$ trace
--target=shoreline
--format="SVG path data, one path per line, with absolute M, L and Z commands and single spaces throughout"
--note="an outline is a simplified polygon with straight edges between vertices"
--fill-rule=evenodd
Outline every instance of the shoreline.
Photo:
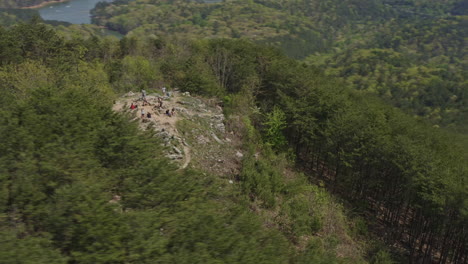
M 25 7 L 21 7 L 18 9 L 36 9 L 44 7 L 49 5 L 61 3 L 68 2 L 71 0 L 56 0 L 54 1 L 43 2 L 43 3 L 32 6 Z

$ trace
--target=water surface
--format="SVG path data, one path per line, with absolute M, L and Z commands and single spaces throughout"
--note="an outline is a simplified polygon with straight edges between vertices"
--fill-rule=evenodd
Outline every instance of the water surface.
M 90 10 L 93 9 L 98 2 L 112 2 L 112 0 L 70 0 L 72 1 L 50 5 L 43 7 L 38 10 L 41 16 L 45 20 L 52 20 L 63 21 L 75 24 L 91 24 Z
M 91 24 L 90 10 L 93 9 L 98 2 L 111 2 L 114 0 L 70 0 L 72 1 L 50 5 L 38 9 L 41 16 L 44 20 L 52 20 L 63 21 L 68 22 L 74 24 Z M 220 2 L 223 0 L 205 0 L 206 3 L 215 3 Z

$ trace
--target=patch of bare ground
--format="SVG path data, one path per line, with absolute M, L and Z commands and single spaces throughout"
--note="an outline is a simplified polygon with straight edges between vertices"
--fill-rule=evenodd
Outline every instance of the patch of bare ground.
M 224 123 L 225 119 L 223 112 L 216 99 L 206 99 L 192 96 L 188 93 L 183 93 L 176 91 L 169 96 L 165 96 L 155 93 L 146 96 L 147 104 L 143 102 L 139 93 L 129 92 L 117 100 L 113 107 L 115 112 L 130 111 L 134 116 L 133 120 L 139 120 L 139 125 L 142 130 L 152 129 L 162 139 L 167 150 L 165 156 L 178 163 L 181 169 L 191 166 L 209 173 L 234 179 L 240 170 L 242 155 L 240 137 L 231 131 L 227 131 Z M 162 107 L 159 107 L 158 97 L 162 98 Z M 170 114 L 174 108 L 175 115 L 165 114 L 168 109 Z M 132 103 L 138 108 L 130 109 Z M 147 113 L 151 113 L 151 117 L 147 117 Z M 142 116 L 142 109 L 145 115 Z

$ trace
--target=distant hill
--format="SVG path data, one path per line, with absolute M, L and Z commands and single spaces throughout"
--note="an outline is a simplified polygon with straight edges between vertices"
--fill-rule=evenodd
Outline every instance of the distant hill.
M 153 36 L 169 38 L 243 38 L 280 48 L 291 57 L 305 60 L 309 64 L 315 65 L 333 77 L 343 79 L 355 89 L 376 94 L 407 112 L 436 126 L 449 128 L 464 133 L 468 133 L 468 126 L 465 121 L 468 117 L 467 78 L 466 72 L 468 57 L 467 46 L 468 27 L 466 21 L 466 0 L 433 1 L 429 0 L 378 0 L 374 1 L 302 0 L 297 1 L 287 0 L 276 1 L 258 0 L 233 0 L 220 3 L 206 4 L 193 1 L 173 0 L 138 0 L 134 1 L 121 0 L 111 3 L 99 3 L 93 11 L 93 23 L 133 36 Z
M 39 17 L 39 13 L 35 10 L 29 9 L 18 9 L 4 8 L 0 8 L 0 25 L 5 26 L 9 26 L 21 21 L 28 21 L 35 17 Z

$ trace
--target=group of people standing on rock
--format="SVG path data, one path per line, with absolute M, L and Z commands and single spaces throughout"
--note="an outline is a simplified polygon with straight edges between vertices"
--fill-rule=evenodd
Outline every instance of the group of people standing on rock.
M 140 100 L 142 100 L 143 101 L 141 111 L 141 117 L 144 121 L 145 117 L 151 119 L 152 115 L 150 111 L 146 112 L 144 108 L 143 107 L 147 105 L 151 105 L 147 100 L 147 95 L 146 90 L 142 89 L 141 92 L 141 96 Z M 154 106 L 155 111 L 158 107 L 158 109 L 163 109 L 163 98 L 159 96 L 157 98 L 157 104 L 158 105 Z M 175 108 L 172 108 L 172 110 L 167 109 L 164 114 L 168 116 L 169 117 L 171 117 L 175 115 Z M 166 87 L 162 87 L 162 92 L 163 96 L 171 97 L 171 93 L 167 91 Z M 131 103 L 130 109 L 138 109 L 138 104 Z
M 172 108 L 171 112 L 168 108 L 165 113 L 168 117 L 171 117 L 175 115 L 175 108 Z
M 145 118 L 145 111 L 143 108 L 141 111 L 141 117 L 142 119 Z M 149 113 L 146 113 L 146 116 L 149 120 L 152 116 L 151 112 L 147 112 Z

